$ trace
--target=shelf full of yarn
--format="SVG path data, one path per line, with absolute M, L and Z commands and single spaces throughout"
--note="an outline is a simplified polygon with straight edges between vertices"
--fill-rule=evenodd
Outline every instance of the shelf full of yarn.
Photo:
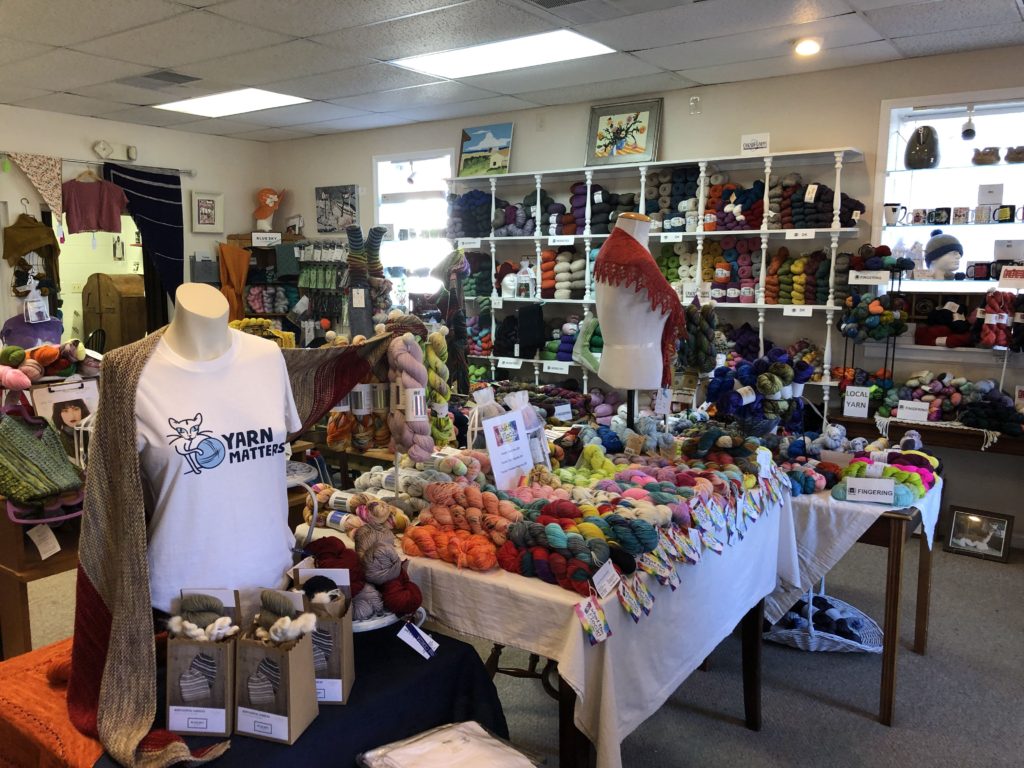
M 505 297 L 485 296 L 484 298 L 492 302 L 497 299 L 503 302 L 536 303 L 542 304 L 546 303 L 555 304 L 570 304 L 585 305 L 594 304 L 594 299 L 560 299 L 536 297 Z M 474 296 L 465 296 L 467 300 L 476 300 L 482 297 Z
M 990 280 L 944 280 L 934 279 L 930 280 L 904 279 L 898 288 L 905 293 L 969 294 L 983 294 L 998 287 L 998 281 Z

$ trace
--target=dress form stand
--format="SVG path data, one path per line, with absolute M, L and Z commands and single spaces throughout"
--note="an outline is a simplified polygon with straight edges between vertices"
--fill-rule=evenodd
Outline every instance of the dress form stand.
M 220 291 L 205 283 L 184 283 L 177 288 L 175 296 L 175 309 L 173 317 L 163 337 L 170 349 L 181 357 L 193 361 L 207 361 L 217 359 L 229 350 L 232 343 L 228 320 L 228 302 Z

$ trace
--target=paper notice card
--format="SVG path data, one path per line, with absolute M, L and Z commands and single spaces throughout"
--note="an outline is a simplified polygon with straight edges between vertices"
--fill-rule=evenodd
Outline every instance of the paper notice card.
M 522 477 L 530 472 L 534 466 L 525 425 L 520 412 L 510 412 L 483 421 L 482 425 L 496 486 L 500 490 L 510 490 L 515 488 Z

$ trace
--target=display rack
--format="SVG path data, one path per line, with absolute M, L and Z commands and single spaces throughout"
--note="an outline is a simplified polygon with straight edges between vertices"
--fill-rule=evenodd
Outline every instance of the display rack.
M 863 153 L 851 146 L 818 150 L 782 152 L 757 157 L 727 156 L 708 158 L 687 158 L 646 163 L 560 169 L 548 171 L 462 177 L 447 179 L 449 193 L 459 194 L 472 189 L 482 189 L 490 193 L 492 228 L 487 236 L 452 239 L 455 246 L 464 249 L 486 249 L 491 259 L 491 332 L 494 339 L 497 329 L 497 310 L 523 302 L 581 306 L 584 313 L 596 313 L 590 254 L 593 246 L 609 236 L 591 232 L 591 192 L 594 184 L 637 185 L 639 213 L 646 213 L 647 204 L 646 191 L 648 175 L 653 171 L 681 166 L 696 166 L 699 170 L 697 211 L 703 213 L 707 205 L 711 169 L 724 172 L 751 171 L 765 182 L 764 205 L 767 212 L 773 173 L 814 166 L 829 168 L 834 172 L 834 197 L 832 226 L 825 228 L 793 229 L 769 229 L 769 216 L 764 217 L 761 228 L 746 230 L 704 230 L 703 220 L 698 222 L 696 231 L 651 233 L 651 244 L 691 241 L 695 244 L 697 263 L 702 257 L 705 240 L 731 236 L 760 238 L 760 269 L 755 303 L 719 303 L 716 308 L 722 312 L 757 311 L 761 351 L 763 355 L 767 317 L 774 309 L 785 315 L 792 305 L 770 304 L 764 302 L 769 242 L 807 242 L 827 239 L 830 258 L 828 299 L 824 305 L 799 305 L 802 313 L 824 312 L 825 322 L 822 381 L 814 383 L 822 388 L 823 413 L 827 413 L 831 390 L 837 383 L 830 378 L 835 311 L 842 309 L 834 303 L 835 264 L 841 238 L 856 238 L 862 234 L 859 226 L 843 228 L 840 224 L 840 212 L 843 168 L 846 164 L 863 162 Z M 575 300 L 502 298 L 493 279 L 498 263 L 497 257 L 499 245 L 533 243 L 535 263 L 539 265 L 543 248 L 582 243 L 586 262 L 584 298 Z M 574 183 L 582 180 L 587 185 L 584 232 L 571 235 L 545 236 L 541 226 L 531 236 L 495 236 L 493 226 L 497 198 L 501 189 L 532 189 L 539 201 L 543 184 Z M 535 383 L 540 383 L 546 360 L 523 360 L 519 367 L 532 363 Z M 489 363 L 493 379 L 505 359 L 492 356 L 470 356 Z M 570 370 L 581 368 L 584 391 L 589 387 L 589 371 L 571 362 Z M 684 302 L 689 300 L 685 290 L 680 292 Z M 467 302 L 479 297 L 467 297 Z

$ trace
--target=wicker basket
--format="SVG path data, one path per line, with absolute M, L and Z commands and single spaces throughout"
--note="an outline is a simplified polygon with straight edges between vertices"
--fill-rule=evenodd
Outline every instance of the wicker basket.
M 860 618 L 862 622 L 861 643 L 813 628 L 813 624 L 809 620 L 807 629 L 785 629 L 777 625 L 764 634 L 764 639 L 809 651 L 882 653 L 883 633 L 879 625 L 872 619 L 858 609 L 828 594 L 828 600 L 835 608 Z
M 762 417 L 738 416 L 734 419 L 744 434 L 755 437 L 762 437 L 773 432 L 778 426 L 780 422 L 780 417 L 768 418 Z

